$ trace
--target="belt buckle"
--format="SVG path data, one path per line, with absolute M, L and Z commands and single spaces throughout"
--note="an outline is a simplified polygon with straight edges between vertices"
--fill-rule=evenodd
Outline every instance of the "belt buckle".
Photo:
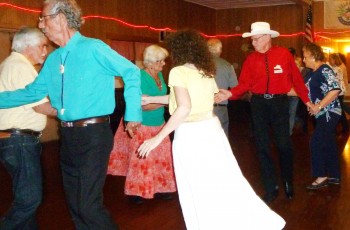
M 265 94 L 263 95 L 264 99 L 272 99 L 273 98 L 273 94 Z
M 62 127 L 73 127 L 74 125 L 74 123 L 72 122 L 68 122 L 62 121 L 61 124 Z

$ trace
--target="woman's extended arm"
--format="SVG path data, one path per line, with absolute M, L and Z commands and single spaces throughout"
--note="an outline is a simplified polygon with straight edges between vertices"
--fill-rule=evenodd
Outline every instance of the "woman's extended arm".
M 186 118 L 190 113 L 191 109 L 191 102 L 189 94 L 187 89 L 182 87 L 174 87 L 175 97 L 176 98 L 177 108 L 171 116 L 169 120 L 158 134 L 152 138 L 147 140 L 138 148 L 138 152 L 140 157 L 147 157 L 151 151 L 159 145 L 163 139 L 176 129 L 179 125 L 183 123 Z M 161 103 L 157 99 L 157 103 Z M 152 101 L 155 102 L 155 100 Z
M 152 96 L 142 95 L 142 102 L 141 100 L 142 108 L 145 112 L 146 111 L 154 110 L 164 106 L 165 104 L 166 106 L 169 102 L 169 95 L 159 96 Z
M 168 104 L 169 102 L 169 95 L 159 96 L 152 96 L 142 95 L 141 102 L 142 105 L 145 106 L 143 105 L 154 104 Z

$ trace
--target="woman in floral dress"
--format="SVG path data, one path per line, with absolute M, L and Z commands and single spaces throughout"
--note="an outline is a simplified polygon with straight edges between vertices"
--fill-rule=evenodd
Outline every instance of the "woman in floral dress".
M 170 192 L 176 192 L 176 187 L 173 169 L 173 165 L 171 151 L 171 142 L 168 135 L 155 150 L 155 154 L 147 158 L 140 158 L 137 154 L 137 148 L 146 140 L 157 134 L 164 124 L 164 104 L 150 104 L 143 107 L 143 119 L 141 127 L 137 131 L 135 137 L 131 139 L 126 133 L 123 119 L 120 123 L 114 139 L 114 146 L 110 158 L 108 170 L 108 174 L 126 176 L 125 187 L 125 193 L 134 203 L 142 203 L 142 198 L 151 199 L 155 195 L 160 198 L 167 199 L 171 198 Z M 168 51 L 157 45 L 152 45 L 145 48 L 143 56 L 144 56 L 143 64 L 145 68 L 141 70 L 141 90 L 144 95 L 155 96 L 162 96 L 167 94 L 167 88 L 161 71 L 165 64 L 165 60 L 168 55 Z

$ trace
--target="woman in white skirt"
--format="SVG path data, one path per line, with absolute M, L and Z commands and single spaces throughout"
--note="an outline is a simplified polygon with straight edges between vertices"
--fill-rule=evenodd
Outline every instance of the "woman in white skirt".
M 160 103 L 169 104 L 170 119 L 160 132 L 154 137 L 145 141 L 138 149 L 140 157 L 147 157 L 154 148 L 170 133 L 175 130 L 173 145 L 173 155 L 175 175 L 177 183 L 180 202 L 187 229 L 192 230 L 221 229 L 219 230 L 245 229 L 249 230 L 260 229 L 276 230 L 283 229 L 285 221 L 268 207 L 255 193 L 241 172 L 232 152 L 230 145 L 217 117 L 213 115 L 214 94 L 218 92 L 214 77 L 215 73 L 215 65 L 208 50 L 205 39 L 197 32 L 192 30 L 183 30 L 175 33 L 168 37 L 166 42 L 171 53 L 173 68 L 170 72 L 169 79 L 170 95 L 158 97 L 143 97 L 143 104 L 154 103 Z

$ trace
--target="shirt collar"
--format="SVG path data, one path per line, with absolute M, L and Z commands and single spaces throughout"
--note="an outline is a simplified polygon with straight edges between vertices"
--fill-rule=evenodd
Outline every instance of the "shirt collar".
M 77 44 L 79 40 L 82 36 L 79 31 L 76 31 L 72 37 L 71 38 L 66 45 L 67 46 L 61 47 L 60 48 L 60 53 L 64 53 L 69 51 Z
M 18 52 L 12 51 L 11 54 L 12 56 L 16 56 L 29 64 L 33 66 L 33 64 L 29 61 L 27 57 L 22 54 Z

